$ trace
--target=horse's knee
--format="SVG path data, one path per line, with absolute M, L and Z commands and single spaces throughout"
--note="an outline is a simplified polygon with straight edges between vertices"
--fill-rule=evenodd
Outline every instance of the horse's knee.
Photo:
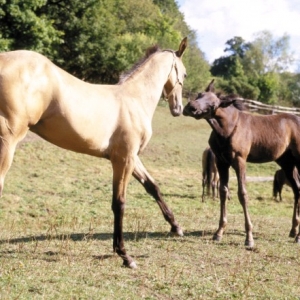
M 220 186 L 219 189 L 219 193 L 221 200 L 222 198 L 227 199 L 227 198 L 229 194 L 229 190 L 227 186 Z

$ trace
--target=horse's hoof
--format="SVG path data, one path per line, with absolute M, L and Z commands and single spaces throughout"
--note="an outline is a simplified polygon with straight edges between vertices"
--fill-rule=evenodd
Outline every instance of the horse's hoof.
M 182 229 L 180 227 L 176 227 L 178 228 L 171 229 L 171 234 L 173 235 L 180 236 L 184 236 Z
M 295 243 L 300 244 L 300 236 L 297 236 L 295 239 Z
M 297 234 L 296 235 L 296 231 L 292 230 L 291 230 L 289 234 L 289 237 L 294 238 L 295 238 Z
M 213 241 L 220 242 L 222 238 L 223 237 L 217 234 L 214 234 L 213 237 Z
M 124 267 L 127 267 L 131 269 L 136 269 L 137 267 L 136 263 L 133 261 L 132 261 L 129 263 L 128 261 L 124 261 L 123 264 Z
M 132 269 L 136 269 L 137 267 L 136 263 L 133 261 L 129 264 L 129 266 L 128 267 Z
M 254 241 L 246 240 L 245 243 L 245 247 L 248 248 L 254 248 Z

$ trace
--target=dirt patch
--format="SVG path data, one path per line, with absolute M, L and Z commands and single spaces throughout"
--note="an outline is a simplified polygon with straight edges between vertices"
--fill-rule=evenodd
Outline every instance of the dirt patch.
M 260 182 L 269 181 L 273 181 L 274 177 L 270 176 L 272 177 L 268 176 L 270 177 L 251 177 L 247 176 L 246 179 L 247 182 Z M 230 180 L 235 180 L 236 182 L 237 178 L 235 177 L 230 177 Z

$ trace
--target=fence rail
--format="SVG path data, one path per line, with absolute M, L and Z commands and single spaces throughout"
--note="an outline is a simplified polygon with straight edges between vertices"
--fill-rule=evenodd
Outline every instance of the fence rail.
M 294 114 L 300 116 L 300 108 L 291 107 L 287 107 L 275 105 L 269 105 L 262 103 L 258 101 L 241 98 L 237 98 L 240 100 L 245 103 L 245 105 L 249 110 L 250 111 L 257 112 L 263 114 L 269 114 L 288 113 Z
M 262 114 L 270 114 L 287 113 L 294 114 L 300 116 L 300 108 L 292 107 L 287 107 L 276 105 L 270 105 L 254 100 L 246 99 L 241 97 L 237 99 L 243 102 L 248 110 L 252 112 L 256 112 Z M 187 97 L 188 101 L 191 99 L 196 99 L 196 94 L 189 93 L 189 94 L 184 95 Z

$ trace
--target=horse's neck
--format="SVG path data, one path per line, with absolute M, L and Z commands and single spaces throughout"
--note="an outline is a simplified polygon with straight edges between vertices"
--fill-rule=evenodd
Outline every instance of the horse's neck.
M 208 119 L 207 121 L 215 133 L 219 136 L 226 139 L 230 137 L 235 129 L 236 128 L 239 117 L 239 111 L 236 109 L 232 107 L 229 107 L 225 108 L 218 108 L 216 111 L 214 118 Z
M 163 90 L 164 85 L 166 82 L 171 71 L 173 58 L 168 52 L 162 52 L 154 55 L 146 62 L 127 80 L 122 84 L 122 90 L 127 92 L 130 95 L 134 95 L 133 97 L 142 105 L 149 115 L 153 115 Z

